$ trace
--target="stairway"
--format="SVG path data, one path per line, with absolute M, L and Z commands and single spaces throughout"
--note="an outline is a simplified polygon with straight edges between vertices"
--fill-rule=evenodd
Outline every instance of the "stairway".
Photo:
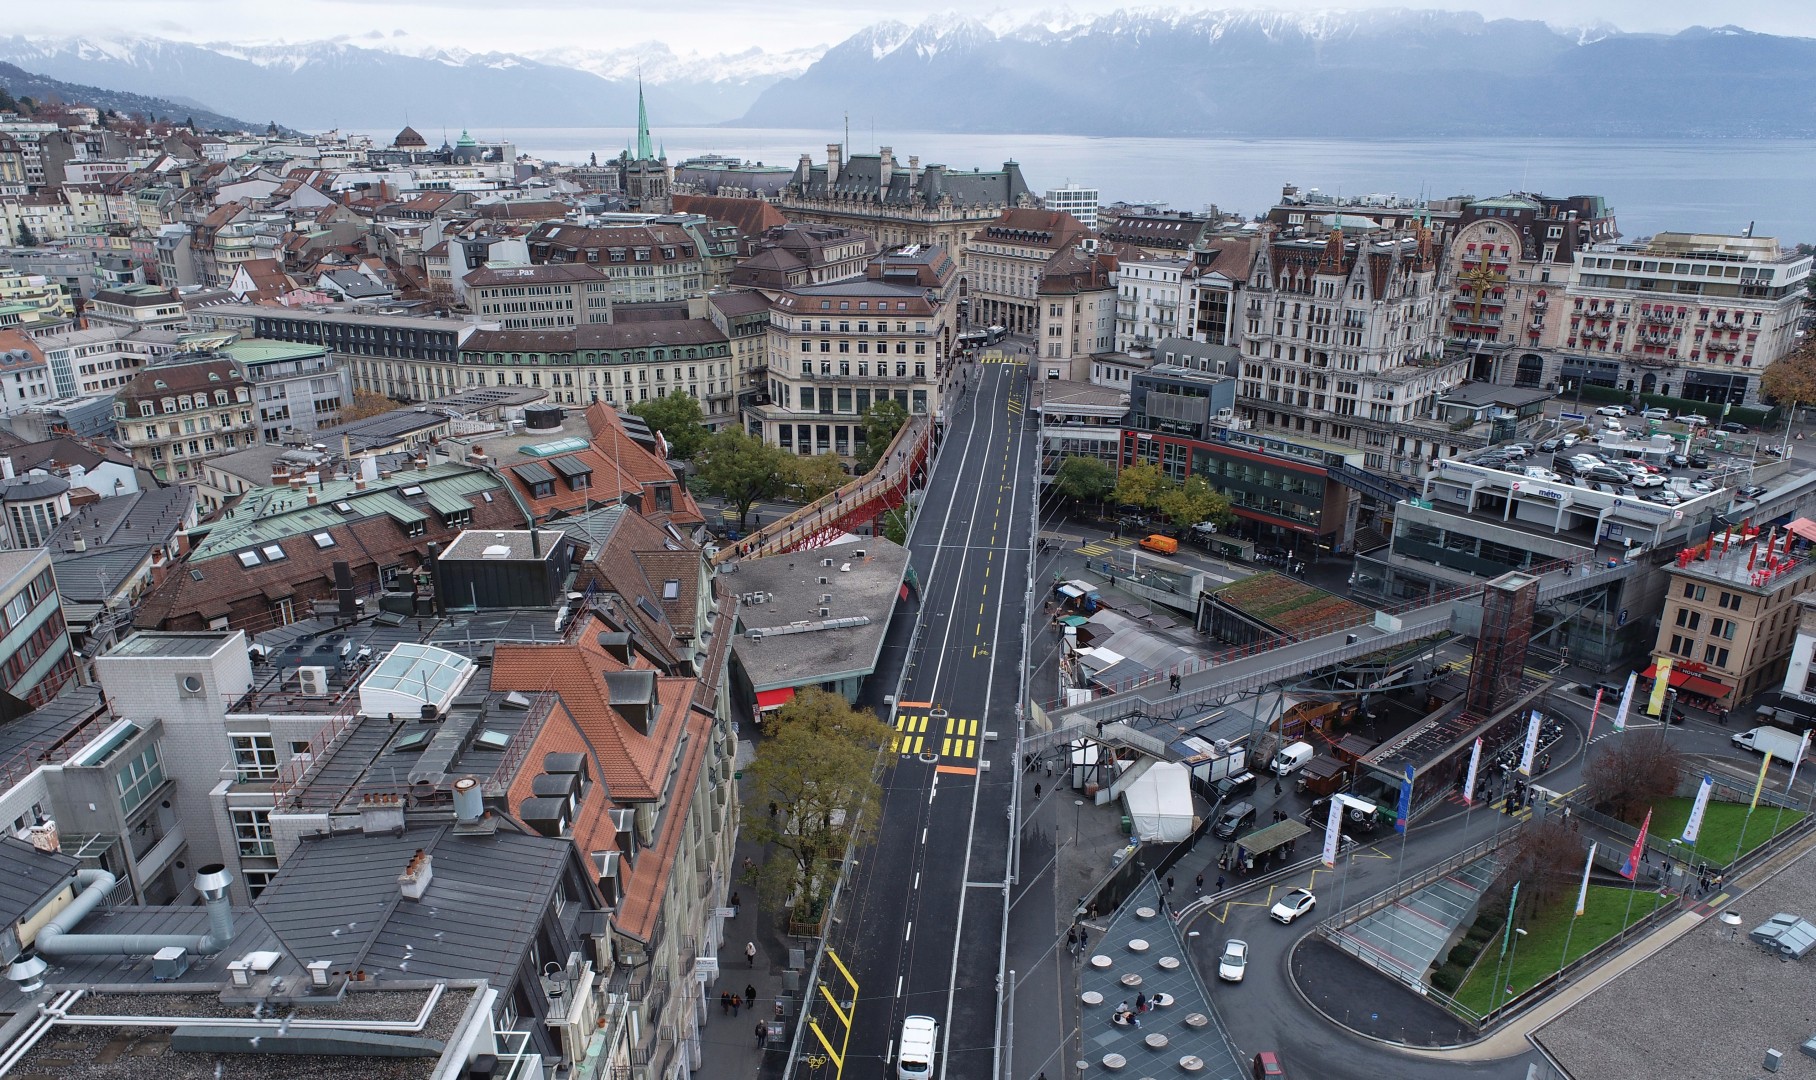
M 1334 934 L 1337 945 L 1383 973 L 1415 987 L 1423 984 L 1424 977 L 1457 930 L 1473 918 L 1481 898 L 1499 871 L 1499 861 L 1492 855 L 1465 865 Z

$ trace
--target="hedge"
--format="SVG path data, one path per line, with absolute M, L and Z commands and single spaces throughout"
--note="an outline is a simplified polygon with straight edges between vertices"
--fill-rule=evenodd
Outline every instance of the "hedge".
M 1727 415 L 1723 416 L 1721 403 L 1703 402 L 1655 394 L 1640 394 L 1640 399 L 1645 407 L 1661 406 L 1671 410 L 1673 416 L 1691 413 L 1703 416 L 1714 423 L 1729 421 L 1745 424 L 1754 428 L 1761 428 L 1778 422 L 1783 418 L 1776 408 L 1764 409 L 1736 406 L 1729 407 Z
M 1465 969 L 1447 964 L 1434 972 L 1431 978 L 1431 987 L 1447 994 L 1454 994 L 1461 984 L 1466 973 Z

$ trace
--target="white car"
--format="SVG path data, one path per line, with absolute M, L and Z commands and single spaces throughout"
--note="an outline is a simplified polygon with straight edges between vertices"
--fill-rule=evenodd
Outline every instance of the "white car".
M 1652 407 L 1642 411 L 1640 415 L 1644 418 L 1650 420 L 1667 420 L 1670 416 L 1669 410 L 1661 407 Z
M 1611 417 L 1624 417 L 1629 415 L 1629 410 L 1626 406 L 1618 405 L 1607 405 L 1597 409 L 1596 414 Z
M 1219 960 L 1218 969 L 1219 978 L 1226 981 L 1241 982 L 1245 976 L 1249 947 L 1245 941 L 1238 939 L 1231 939 L 1226 942 L 1224 950 Z
M 1566 448 L 1575 446 L 1580 440 L 1578 435 L 1574 433 L 1566 433 L 1561 440 L 1561 445 Z
M 1677 417 L 1676 421 L 1687 426 L 1694 427 L 1707 426 L 1709 422 L 1706 417 L 1696 414 L 1685 414 Z
M 1524 469 L 1524 475 L 1529 478 L 1553 482 L 1561 482 L 1561 476 L 1552 470 L 1537 466 L 1529 466 Z
M 1666 482 L 1665 478 L 1657 474 L 1649 473 L 1635 476 L 1632 481 L 1633 486 L 1637 488 L 1662 488 Z
M 1315 897 L 1311 891 L 1301 888 L 1288 891 L 1272 908 L 1270 912 L 1271 918 L 1284 924 L 1290 924 L 1299 917 L 1312 910 L 1316 902 Z

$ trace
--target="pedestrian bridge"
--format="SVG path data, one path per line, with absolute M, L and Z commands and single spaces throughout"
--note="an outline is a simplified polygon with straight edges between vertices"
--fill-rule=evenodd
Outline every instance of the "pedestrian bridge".
M 1069 706 L 1045 705 L 1046 730 L 1030 730 L 1025 745 L 1032 752 L 1096 732 L 1099 723 L 1138 723 L 1145 719 L 1173 719 L 1197 708 L 1212 707 L 1235 695 L 1252 693 L 1293 678 L 1329 669 L 1389 649 L 1437 635 L 1459 632 L 1457 607 L 1479 602 L 1485 583 L 1474 583 L 1381 610 L 1398 621 L 1348 619 L 1299 635 L 1278 635 L 1110 687 L 1093 700 Z M 1538 603 L 1543 604 L 1637 574 L 1642 564 L 1622 562 L 1611 568 L 1595 559 L 1574 559 L 1547 564 L 1529 571 L 1540 578 Z M 1171 689 L 1170 678 L 1179 675 L 1179 689 Z

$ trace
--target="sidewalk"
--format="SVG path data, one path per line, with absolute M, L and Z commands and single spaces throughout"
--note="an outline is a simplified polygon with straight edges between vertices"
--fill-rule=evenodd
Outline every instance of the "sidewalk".
M 799 1005 L 788 1005 L 783 1036 L 759 1050 L 755 1032 L 758 1022 L 775 1020 L 778 997 L 787 997 L 782 978 L 792 941 L 781 932 L 776 915 L 757 904 L 755 887 L 744 880 L 745 860 L 759 862 L 767 856 L 764 849 L 741 838 L 736 844 L 730 890 L 742 899 L 735 916 L 725 922 L 718 978 L 706 986 L 709 1018 L 702 1035 L 702 1064 L 696 1075 L 731 1080 L 747 1080 L 758 1077 L 781 1078 Z M 755 757 L 749 718 L 741 717 L 737 764 L 740 771 Z M 735 1016 L 720 1007 L 720 993 L 733 993 L 745 997 Z M 740 783 L 744 814 L 767 812 L 748 801 Z M 744 951 L 748 942 L 758 946 L 754 965 L 747 962 Z

